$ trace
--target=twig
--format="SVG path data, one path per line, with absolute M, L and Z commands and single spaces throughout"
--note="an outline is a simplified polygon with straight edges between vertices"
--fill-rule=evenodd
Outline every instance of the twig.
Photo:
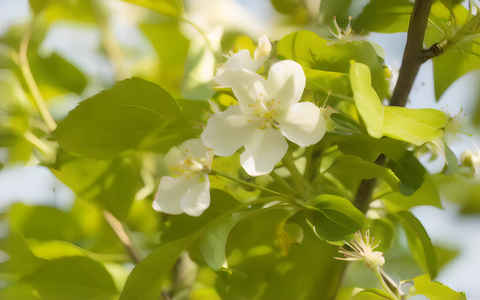
M 49 131 L 54 131 L 57 125 L 49 111 L 36 83 L 32 73 L 30 67 L 27 56 L 28 47 L 32 32 L 36 24 L 37 20 L 37 15 L 32 20 L 29 26 L 22 39 L 19 50 L 18 57 L 18 61 L 21 73 L 25 81 L 36 106 Z
M 104 210 L 103 213 L 105 219 L 115 233 L 122 244 L 126 250 L 131 259 L 134 264 L 137 264 L 142 261 L 142 259 L 133 246 L 131 241 L 126 232 L 121 222 L 112 214 L 108 211 Z

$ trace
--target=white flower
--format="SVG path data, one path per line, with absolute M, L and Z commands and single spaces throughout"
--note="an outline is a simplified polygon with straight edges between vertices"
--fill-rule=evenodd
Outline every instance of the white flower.
M 236 53 L 230 52 L 230 55 L 225 55 L 228 61 L 218 69 L 214 79 L 218 82 L 218 77 L 222 75 L 225 70 L 241 70 L 243 69 L 255 72 L 262 67 L 262 66 L 269 57 L 272 48 L 267 36 L 263 35 L 258 42 L 258 46 L 254 53 L 254 59 L 251 58 L 250 50 L 244 49 L 241 50 Z
M 300 146 L 305 147 L 316 143 L 325 135 L 325 121 L 319 108 L 311 102 L 299 102 L 305 87 L 306 79 L 302 67 L 296 62 L 289 60 L 285 60 L 272 65 L 269 71 L 267 80 L 257 73 L 246 70 L 226 70 L 218 77 L 218 81 L 221 85 L 231 87 L 239 102 L 239 106 L 231 106 L 223 112 L 215 113 L 210 119 L 201 137 L 206 146 L 213 149 L 215 154 L 221 156 L 229 156 L 245 145 L 245 150 L 240 157 L 242 166 L 250 176 L 264 175 L 270 173 L 274 167 L 284 156 L 288 148 L 288 144 L 284 137 Z
M 344 242 L 353 250 L 347 250 L 341 246 L 339 252 L 345 256 L 344 258 L 339 258 L 335 257 L 336 259 L 348 261 L 354 261 L 365 260 L 365 265 L 368 269 L 372 269 L 375 267 L 382 267 L 385 262 L 382 252 L 378 251 L 373 251 L 380 244 L 373 244 L 373 238 L 370 238 L 370 233 L 367 229 L 365 239 L 362 235 L 360 231 L 355 234 L 355 238 L 352 243 Z
M 213 157 L 213 151 L 205 146 L 200 139 L 192 139 L 186 141 L 178 147 L 174 147 L 165 155 L 165 161 L 175 177 L 165 176 L 161 179 L 156 198 L 153 203 L 153 208 L 157 211 L 163 212 L 169 214 L 178 214 L 185 213 L 192 216 L 199 216 L 210 206 L 210 183 L 206 172 L 210 171 L 211 164 Z

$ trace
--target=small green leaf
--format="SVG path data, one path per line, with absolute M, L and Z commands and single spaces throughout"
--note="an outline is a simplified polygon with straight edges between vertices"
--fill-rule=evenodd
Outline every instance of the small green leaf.
M 294 222 L 288 222 L 286 219 L 284 223 L 283 221 L 278 228 L 277 233 L 277 238 L 278 240 L 284 256 L 288 255 L 291 246 L 297 244 L 301 243 L 304 235 L 303 228 Z
M 415 191 L 419 189 L 423 182 L 426 170 L 423 166 L 414 155 L 413 151 L 405 151 L 402 156 L 395 160 L 391 160 L 385 165 L 391 169 L 400 180 L 399 188 L 402 194 L 408 196 L 412 195 Z
M 35 288 L 42 299 L 50 299 L 54 300 L 69 299 L 75 300 L 92 299 L 118 299 L 117 290 L 111 276 L 100 263 L 86 257 L 65 257 L 50 261 L 41 266 L 32 274 L 23 280 Z
M 342 197 L 334 195 L 328 195 L 324 194 L 317 197 L 306 207 L 307 218 L 318 237 L 330 242 L 342 244 L 347 237 L 349 235 L 362 229 L 365 221 L 365 216 L 348 200 Z
M 412 207 L 422 205 L 430 205 L 438 208 L 442 208 L 441 200 L 438 189 L 433 179 L 429 175 L 425 175 L 423 182 L 419 188 L 415 192 L 409 196 L 396 192 L 388 194 L 382 197 L 382 199 L 387 200 L 387 205 L 389 206 L 389 210 L 394 211 L 403 210 L 407 210 Z
M 360 293 L 355 294 L 351 300 L 382 300 L 391 299 L 391 295 L 390 297 L 385 291 L 378 289 L 365 289 L 365 290 L 358 292 Z
M 57 129 L 54 133 L 62 148 L 74 154 L 95 158 L 108 158 L 130 149 L 146 148 L 164 152 L 186 139 L 194 133 L 191 128 L 187 127 L 188 123 L 175 100 L 160 87 L 150 82 L 137 78 L 133 78 L 116 83 L 113 87 L 98 94 L 82 102 L 59 124 Z
M 362 13 L 354 20 L 353 27 L 356 32 L 363 32 L 367 33 L 372 31 L 376 32 L 387 33 L 405 32 L 408 30 L 408 26 L 413 7 L 413 3 L 407 0 L 371 0 L 364 8 Z
M 350 85 L 349 78 L 348 74 L 339 72 L 327 71 L 312 69 L 304 66 L 304 70 L 307 80 L 306 88 L 310 90 L 316 90 L 326 92 L 330 92 L 334 94 L 341 95 L 350 95 Z
M 362 132 L 360 128 L 358 123 L 354 121 L 351 117 L 346 114 L 342 112 L 337 113 L 336 111 L 335 113 L 331 114 L 330 117 L 335 124 L 335 130 L 337 131 L 349 133 L 354 134 L 361 134 Z
M 371 75 L 368 66 L 363 64 L 352 61 L 350 69 L 350 78 L 355 104 L 369 135 L 376 138 L 380 138 L 383 136 L 382 129 L 382 124 L 384 116 L 384 111 L 383 106 L 376 92 L 371 85 Z
M 159 299 L 161 294 L 162 285 L 181 253 L 191 243 L 195 236 L 188 236 L 183 238 L 164 244 L 154 250 L 133 269 L 126 282 L 123 290 L 120 296 L 120 300 L 137 299 Z
M 444 299 L 453 300 L 467 300 L 466 295 L 462 292 L 457 292 L 446 286 L 440 283 L 436 282 L 432 282 L 429 274 L 423 274 L 413 279 L 414 283 L 415 291 L 412 295 L 419 294 L 423 295 L 427 297 L 431 300 L 446 300 Z
M 145 7 L 150 9 L 162 15 L 173 17 L 179 17 L 184 14 L 184 10 L 183 5 L 181 0 L 124 0 L 124 1 Z
M 382 129 L 384 135 L 392 138 L 401 140 L 419 146 L 426 142 L 432 141 L 443 136 L 443 129 L 447 124 L 449 117 L 444 113 L 435 109 L 415 109 L 400 107 L 389 106 L 384 108 L 384 116 Z
M 419 220 L 414 215 L 407 211 L 401 211 L 396 214 L 402 225 L 406 234 L 408 243 L 413 256 L 422 269 L 427 272 L 433 277 L 436 277 L 438 270 L 438 264 L 435 250 L 432 244 L 431 240 L 423 226 Z

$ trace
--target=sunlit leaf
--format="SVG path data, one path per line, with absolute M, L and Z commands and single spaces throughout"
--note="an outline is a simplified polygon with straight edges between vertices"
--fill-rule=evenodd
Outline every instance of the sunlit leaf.
M 59 124 L 55 134 L 62 148 L 74 154 L 96 158 L 107 158 L 131 149 L 146 148 L 163 152 L 178 144 L 192 135 L 192 130 L 187 126 L 187 122 L 176 101 L 170 95 L 157 85 L 138 78 L 133 78 L 119 82 L 112 87 L 82 102 Z
M 401 211 L 396 214 L 402 225 L 406 234 L 408 243 L 413 256 L 422 269 L 430 274 L 433 278 L 436 277 L 438 270 L 438 264 L 436 254 L 430 238 L 423 226 L 420 222 L 414 215 L 407 211 Z
M 319 13 L 319 25 L 326 25 L 332 27 L 332 20 L 335 16 L 340 25 L 344 25 L 348 22 L 347 17 L 348 19 L 347 11 L 348 13 L 348 8 L 351 4 L 353 0 L 323 0 L 320 2 Z
M 304 235 L 303 228 L 296 223 L 287 221 L 283 223 L 279 227 L 277 231 L 277 236 L 278 240 L 283 252 L 283 255 L 288 255 L 291 245 L 297 245 L 301 243 Z
M 383 137 L 382 130 L 382 124 L 384 116 L 384 111 L 383 106 L 377 94 L 371 85 L 371 76 L 369 68 L 366 65 L 352 61 L 350 71 L 350 78 L 355 104 L 368 132 L 372 137 L 379 138 Z
M 142 182 L 138 168 L 137 162 L 133 158 L 121 157 L 110 160 L 99 160 L 84 158 L 73 157 L 66 155 L 59 155 L 57 162 L 58 166 L 50 168 L 53 174 L 61 181 L 69 187 L 80 197 L 87 200 L 93 201 L 111 212 L 118 218 L 123 220 L 127 215 L 136 193 L 142 186 Z
M 362 229 L 366 217 L 348 200 L 342 197 L 331 195 L 320 195 L 311 202 L 306 210 L 307 218 L 313 227 L 317 235 L 321 238 L 330 242 L 342 244 L 346 237 L 351 234 Z
M 400 107 L 389 106 L 384 108 L 384 116 L 382 128 L 384 135 L 393 138 L 408 142 L 418 146 L 426 142 L 431 141 L 443 136 L 443 129 L 446 125 L 448 121 L 448 117 L 444 112 L 434 109 L 415 109 Z
M 414 294 L 420 294 L 426 296 L 431 300 L 442 300 L 446 299 L 453 300 L 460 300 L 467 299 L 465 293 L 461 292 L 457 292 L 446 286 L 438 282 L 432 281 L 429 274 L 423 274 L 423 275 L 416 277 L 413 279 L 415 290 Z

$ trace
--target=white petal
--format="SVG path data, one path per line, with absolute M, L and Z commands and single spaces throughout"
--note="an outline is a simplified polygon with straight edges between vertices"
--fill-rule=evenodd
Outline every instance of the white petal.
M 192 157 L 198 158 L 205 157 L 208 149 L 204 144 L 201 139 L 192 139 L 185 141 L 180 147 L 180 149 L 185 151 L 185 152 L 190 154 L 194 156 Z
M 250 176 L 258 176 L 268 174 L 271 172 L 276 164 L 281 161 L 288 148 L 288 144 L 280 131 L 269 126 L 265 129 L 256 129 L 254 135 L 251 139 L 245 146 L 245 151 L 240 155 L 241 165 Z
M 172 147 L 165 156 L 164 159 L 167 165 L 167 166 L 171 167 L 176 165 L 181 161 L 185 159 L 184 157 L 184 153 L 182 151 L 179 147 Z
M 187 214 L 191 216 L 199 216 L 209 207 L 210 203 L 210 182 L 208 178 L 208 175 L 204 174 L 203 182 L 198 182 L 191 186 L 188 191 L 181 200 L 180 204 L 183 211 Z
M 252 71 L 256 71 L 261 68 L 270 55 L 271 49 L 272 48 L 267 36 L 265 35 L 259 39 L 258 46 L 255 51 L 254 54 L 254 64 L 252 70 Z
M 321 111 L 317 106 L 310 102 L 300 102 L 302 103 L 297 103 L 289 107 L 285 114 L 276 119 L 279 124 L 278 126 L 285 137 L 291 141 L 303 147 L 309 146 L 316 143 L 322 139 L 326 130 L 326 123 Z
M 251 71 L 245 70 L 225 70 L 217 79 L 218 83 L 223 86 L 230 87 L 238 100 L 240 107 L 245 114 L 252 114 L 253 112 L 251 106 L 256 104 L 254 103 L 263 98 L 268 98 L 268 93 L 266 87 L 266 80 L 260 75 Z
M 306 78 L 302 67 L 296 62 L 289 60 L 284 60 L 272 65 L 269 71 L 267 85 L 268 83 L 269 94 L 279 105 L 280 110 L 284 110 L 291 105 L 298 102 L 303 94 L 306 82 Z
M 261 123 L 261 119 L 260 118 L 243 114 L 239 106 L 230 106 L 223 112 L 216 113 L 211 117 L 209 119 L 206 127 L 201 136 L 201 138 L 205 145 L 213 150 L 216 155 L 223 156 L 230 156 L 239 148 L 245 144 L 251 137 L 255 129 L 259 127 Z
M 180 204 L 181 200 L 185 195 L 192 185 L 193 185 L 197 182 L 200 174 L 197 176 L 193 176 L 188 179 L 186 177 L 180 176 L 175 178 L 167 176 L 162 177 L 160 183 L 156 198 L 153 203 L 153 208 L 157 211 L 169 214 L 180 214 L 184 212 Z
M 248 50 L 244 49 L 234 54 L 229 58 L 228 59 L 225 64 L 218 68 L 217 72 L 214 79 L 218 82 L 218 77 L 226 70 L 240 70 L 245 69 L 253 71 L 254 62 Z

